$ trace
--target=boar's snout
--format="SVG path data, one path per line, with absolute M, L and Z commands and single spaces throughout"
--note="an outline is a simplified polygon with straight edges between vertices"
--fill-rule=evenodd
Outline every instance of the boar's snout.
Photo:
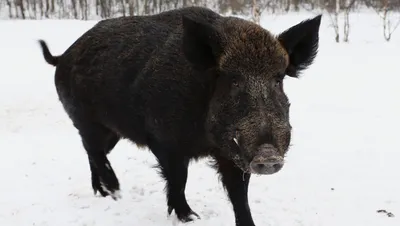
M 259 151 L 257 154 L 250 163 L 250 169 L 252 173 L 266 175 L 272 174 L 276 173 L 281 170 L 284 164 L 284 159 L 280 156 L 278 151 L 275 147 L 270 144 L 264 144 L 260 146 Z

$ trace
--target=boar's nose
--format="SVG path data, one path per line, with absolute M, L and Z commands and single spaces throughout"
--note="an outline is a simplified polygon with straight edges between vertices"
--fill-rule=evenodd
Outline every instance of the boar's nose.
M 252 162 L 251 160 L 250 167 L 252 173 L 259 174 L 267 175 L 276 173 L 281 170 L 284 164 L 283 161 L 283 159 L 279 157 L 271 157 L 267 159 L 261 158 L 254 158 Z

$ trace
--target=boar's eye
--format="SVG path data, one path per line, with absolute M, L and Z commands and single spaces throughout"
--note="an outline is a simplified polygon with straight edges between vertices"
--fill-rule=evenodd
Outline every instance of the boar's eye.
M 231 75 L 230 83 L 231 85 L 231 94 L 234 96 L 238 95 L 240 91 L 243 87 L 244 84 L 243 83 L 240 77 L 236 75 Z
M 233 78 L 232 81 L 232 85 L 235 87 L 239 87 L 239 83 L 236 78 Z

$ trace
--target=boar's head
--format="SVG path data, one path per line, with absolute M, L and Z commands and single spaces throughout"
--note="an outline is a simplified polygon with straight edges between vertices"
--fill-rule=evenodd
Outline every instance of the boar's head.
M 281 169 L 291 141 L 291 125 L 289 121 L 289 112 L 290 104 L 283 88 L 283 80 L 285 76 L 296 77 L 312 63 L 317 54 L 319 39 L 319 29 L 321 21 L 321 15 L 314 18 L 303 21 L 278 35 L 273 35 L 258 25 L 242 19 L 231 17 L 222 17 L 211 23 L 198 18 L 183 17 L 183 49 L 185 56 L 190 63 L 199 70 L 204 70 L 204 74 L 211 75 L 214 84 L 210 100 L 205 127 L 210 136 L 223 155 L 233 160 L 237 166 L 246 172 L 260 174 L 272 174 L 277 172 Z

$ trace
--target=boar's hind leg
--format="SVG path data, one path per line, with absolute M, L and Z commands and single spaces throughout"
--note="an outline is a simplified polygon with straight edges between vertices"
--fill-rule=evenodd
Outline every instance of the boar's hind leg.
M 230 200 L 233 206 L 234 213 L 236 222 L 236 226 L 254 226 L 254 224 L 250 210 L 248 202 L 248 187 L 250 179 L 250 174 L 245 173 L 241 170 L 230 160 L 226 159 L 222 157 L 217 157 L 217 167 L 219 174 L 220 172 L 222 182 L 228 194 Z
M 159 166 L 161 170 L 161 175 L 166 181 L 166 187 L 168 211 L 169 216 L 172 212 L 173 209 L 177 217 L 181 222 L 189 222 L 194 220 L 194 217 L 200 218 L 198 214 L 193 211 L 187 202 L 185 195 L 185 189 L 187 180 L 188 170 L 188 159 L 184 157 L 174 150 L 176 149 L 161 147 L 163 146 L 155 142 L 150 142 L 149 147 L 158 160 Z
M 105 197 L 109 195 L 102 187 L 100 180 L 100 178 L 98 174 L 94 164 L 89 155 L 88 155 L 91 173 L 92 186 L 95 196 L 98 191 L 101 195 L 101 196 Z M 105 150 L 107 155 L 113 149 L 120 139 L 121 138 L 116 135 L 112 134 L 109 136 L 111 136 L 109 140 L 108 146 Z
M 120 198 L 119 189 L 119 183 L 117 178 L 106 156 L 115 146 L 118 142 L 120 138 L 115 134 L 111 131 L 104 127 L 98 124 L 88 124 L 79 124 L 78 129 L 82 139 L 83 145 L 87 153 L 89 161 L 91 173 L 92 187 L 95 193 L 99 192 L 104 198 L 109 195 L 115 200 Z

